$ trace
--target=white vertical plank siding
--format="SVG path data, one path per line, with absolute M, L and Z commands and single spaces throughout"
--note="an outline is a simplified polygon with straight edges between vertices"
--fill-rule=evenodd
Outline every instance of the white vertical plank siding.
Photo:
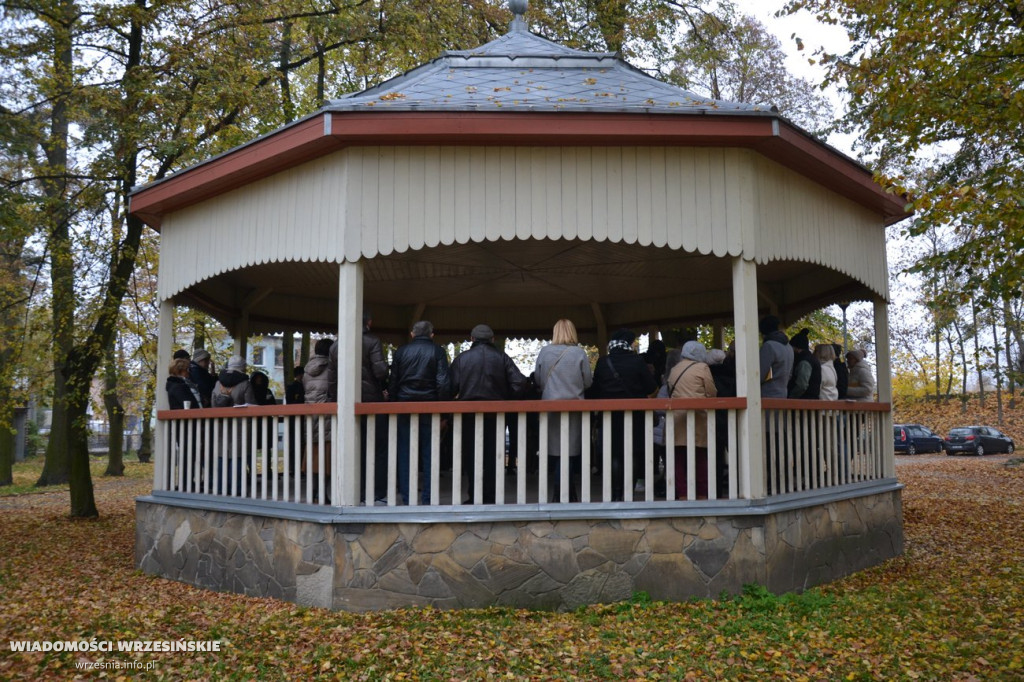
M 650 203 L 649 209 L 650 213 L 648 217 L 650 234 L 650 244 L 659 247 L 666 246 L 668 237 L 668 225 L 675 220 L 675 216 L 670 216 L 667 208 L 668 202 L 668 196 L 666 160 L 666 151 L 662 148 L 650 148 L 649 153 L 649 161 L 650 175 L 649 179 L 650 191 L 647 197 Z
M 610 211 L 609 184 L 612 182 L 609 175 L 609 167 L 612 163 L 609 159 L 609 149 L 602 147 L 593 147 L 591 151 L 591 223 L 592 227 L 591 238 L 595 241 L 605 241 L 608 237 L 609 231 Z
M 404 192 L 408 200 L 403 202 L 404 222 L 403 230 L 407 235 L 408 245 L 411 250 L 419 250 L 423 248 L 426 238 L 426 217 L 421 218 L 415 217 L 424 210 L 426 202 L 425 190 L 426 186 L 425 168 L 426 164 L 426 151 L 422 148 L 408 149 L 408 167 L 404 179 L 399 181 L 398 191 Z
M 562 191 L 562 165 L 561 150 L 557 148 L 545 148 L 541 157 L 544 170 L 542 175 L 545 179 L 546 186 L 545 191 L 546 195 L 544 223 L 546 235 L 553 238 L 561 238 L 563 234 L 561 218 L 564 195 Z
M 621 204 L 618 224 L 613 223 L 610 230 L 610 237 L 612 241 L 621 241 L 631 244 L 637 243 L 639 235 L 638 230 L 638 183 L 639 183 L 637 150 L 633 148 L 624 148 L 619 151 L 621 159 L 620 165 L 621 173 L 618 185 L 621 189 Z M 612 235 L 618 235 L 618 240 Z
M 478 243 L 488 240 L 486 206 L 490 196 L 487 180 L 488 169 L 486 149 L 481 147 L 472 147 L 469 153 L 468 213 L 470 241 Z
M 578 223 L 580 216 L 577 199 L 579 195 L 577 150 L 573 148 L 562 148 L 561 152 L 560 167 L 560 188 L 562 197 L 560 219 L 561 233 L 565 239 L 575 239 L 579 233 Z
M 456 170 L 455 149 L 450 147 L 440 147 L 439 152 L 439 161 L 438 174 L 440 182 L 438 193 L 439 197 L 439 243 L 449 245 L 455 242 L 457 229 L 455 224 L 456 198 Z
M 483 229 L 484 238 L 488 241 L 496 241 L 501 239 L 503 235 L 502 212 L 505 207 L 506 198 L 503 194 L 501 184 L 502 180 L 501 151 L 499 147 L 488 147 L 485 151 L 485 158 L 483 164 L 486 174 L 484 180 L 486 184 L 485 191 L 484 222 Z
M 456 242 L 540 238 L 643 243 L 707 254 L 740 256 L 759 263 L 782 259 L 817 263 L 857 278 L 885 299 L 888 295 L 883 232 L 878 215 L 747 149 L 573 147 L 561 148 L 495 147 L 443 147 L 366 147 L 345 149 L 168 215 L 161 233 L 160 297 L 166 298 L 210 277 L 251 264 L 286 260 L 340 262 Z
M 594 220 L 593 178 L 594 170 L 592 165 L 593 153 L 591 148 L 581 148 L 576 151 L 576 187 L 578 193 L 576 197 L 576 237 L 581 240 L 591 240 L 594 236 L 593 228 Z
M 368 164 L 364 185 L 367 189 L 364 193 L 363 215 L 365 220 L 362 230 L 376 231 L 379 254 L 387 255 L 397 250 L 405 252 L 408 242 L 408 231 L 398 234 L 395 219 L 395 203 L 400 200 L 407 201 L 405 197 L 397 196 L 395 181 L 396 159 L 394 148 L 382 147 L 376 155 L 368 155 Z M 346 248 L 346 259 L 355 260 L 360 254 L 352 252 Z M 401 249 L 396 249 L 396 244 L 402 244 Z M 375 210 L 377 219 L 372 218 Z
M 440 149 L 436 147 L 429 147 L 424 150 L 423 176 L 419 180 L 423 187 L 424 197 L 422 206 L 424 245 L 428 247 L 434 247 L 440 243 L 441 235 L 441 206 Z
M 520 188 L 531 188 L 532 154 L 529 148 L 515 148 L 515 178 L 516 196 L 515 211 L 516 239 L 528 239 L 531 235 L 532 205 L 534 198 L 530 191 L 521 191 Z
M 545 150 L 539 148 L 530 150 L 529 167 L 529 179 L 530 183 L 527 187 L 531 197 L 529 219 L 529 232 L 534 238 L 543 239 L 548 236 L 547 213 L 548 190 L 547 163 L 543 154 Z
M 517 175 L 516 154 L 514 148 L 502 147 L 497 149 L 497 158 L 493 163 L 498 163 L 498 198 L 500 229 L 500 235 L 502 239 L 511 240 L 516 237 L 517 225 L 517 212 L 518 204 L 516 194 L 516 185 Z

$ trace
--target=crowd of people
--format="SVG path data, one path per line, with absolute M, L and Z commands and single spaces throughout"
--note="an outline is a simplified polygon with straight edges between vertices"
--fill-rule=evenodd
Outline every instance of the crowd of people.
M 734 348 L 710 349 L 693 339 L 670 351 L 660 339 L 650 339 L 646 353 L 638 353 L 636 333 L 627 328 L 614 332 L 606 350 L 593 367 L 571 320 L 556 321 L 550 342 L 540 349 L 533 372 L 526 377 L 509 355 L 494 345 L 494 330 L 482 323 L 470 331 L 471 346 L 449 362 L 445 350 L 433 341 L 434 325 L 423 319 L 412 326 L 409 341 L 396 349 L 389 367 L 379 338 L 372 333 L 372 315 L 363 319 L 361 402 L 500 401 L 530 399 L 553 400 L 734 397 L 738 394 Z M 841 345 L 824 341 L 811 348 L 808 328 L 788 339 L 777 317 L 769 315 L 759 320 L 761 397 L 812 400 L 874 400 L 875 376 L 863 350 L 850 350 L 843 361 Z M 693 435 L 689 433 L 687 411 L 673 411 L 674 443 L 665 443 L 664 414 L 651 434 L 645 427 L 645 411 L 612 411 L 610 422 L 612 501 L 623 500 L 626 488 L 646 479 L 645 445 L 652 438 L 659 463 L 667 462 L 666 447 L 674 448 L 676 498 L 685 498 L 688 491 L 687 448 L 692 435 L 695 450 L 697 498 L 708 498 L 708 421 L 704 412 L 696 412 Z M 216 374 L 209 352 L 200 348 L 191 358 L 185 350 L 175 352 L 166 386 L 171 409 L 275 404 L 266 374 L 258 371 L 246 376 L 244 359 L 233 355 L 224 370 Z M 528 461 L 521 464 L 535 469 L 540 437 L 546 437 L 552 501 L 560 500 L 564 485 L 570 502 L 580 501 L 582 440 L 589 437 L 600 449 L 602 421 L 596 419 L 594 433 L 583 433 L 581 412 L 568 412 L 568 428 L 562 429 L 562 413 L 549 414 L 546 434 L 540 434 L 536 413 L 527 413 Z M 496 413 L 482 415 L 482 489 L 475 490 L 477 419 L 462 418 L 461 443 L 462 468 L 468 478 L 468 502 L 495 503 L 499 442 Z M 295 380 L 285 387 L 286 403 L 321 403 L 337 401 L 337 341 L 320 338 L 306 366 L 295 367 Z M 374 498 L 377 504 L 387 503 L 388 420 L 375 419 L 373 453 L 367 453 L 368 417 L 362 416 L 361 457 L 374 457 Z M 411 414 L 397 415 L 397 495 L 403 505 L 418 491 L 410 489 Z M 432 419 L 419 419 L 416 442 L 421 470 L 420 502 L 430 503 Z M 724 453 L 727 423 L 721 410 L 714 420 L 716 476 L 720 496 L 728 474 Z M 313 475 L 317 474 L 320 441 L 327 445 L 324 460 L 329 468 L 331 436 L 328 425 L 322 438 L 314 432 Z M 510 412 L 505 420 L 513 439 L 508 458 L 510 471 L 516 467 L 517 414 Z M 563 480 L 560 460 L 564 449 L 569 457 L 569 480 Z M 625 478 L 627 450 L 632 454 L 632 481 Z

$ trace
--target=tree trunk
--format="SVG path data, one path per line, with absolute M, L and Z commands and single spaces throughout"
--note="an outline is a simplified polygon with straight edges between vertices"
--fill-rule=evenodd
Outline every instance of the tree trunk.
M 980 355 L 980 331 L 978 321 L 977 301 L 972 298 L 971 303 L 973 349 L 974 362 L 979 384 L 979 395 L 980 405 L 983 409 L 985 402 L 985 392 L 983 370 Z
M 967 363 L 965 342 L 962 330 L 958 321 L 954 320 L 953 327 L 957 334 L 957 340 L 958 350 L 961 361 L 961 365 L 963 369 L 961 381 L 960 401 L 961 403 L 961 412 L 966 414 L 967 406 Z
M 292 30 L 292 23 L 286 21 L 282 28 L 282 36 L 279 57 L 279 80 L 283 118 L 285 123 L 291 123 L 295 117 L 295 107 L 291 91 L 289 66 L 291 58 L 292 40 L 291 36 Z
M 145 391 L 144 405 L 142 412 L 142 424 L 140 440 L 140 444 L 137 452 L 137 456 L 140 463 L 148 463 L 151 461 L 153 449 L 153 439 L 151 421 L 155 403 L 155 387 L 153 382 L 148 382 Z
M 0 426 L 0 486 L 5 486 L 13 484 L 13 464 L 15 453 L 16 435 L 13 429 L 6 425 Z
M 994 347 L 995 387 L 997 407 L 997 421 L 1001 426 L 1003 423 L 1002 376 L 1001 378 L 1000 351 L 1000 347 L 995 315 L 991 317 L 991 323 Z
M 74 292 L 74 263 L 71 245 L 69 223 L 70 200 L 67 196 L 68 178 L 69 99 L 72 93 L 73 69 L 72 30 L 77 12 L 73 2 L 62 2 L 57 10 L 66 20 L 65 24 L 53 23 L 53 52 L 51 56 L 55 93 L 50 116 L 50 131 L 44 146 L 50 176 L 42 184 L 46 202 L 45 211 L 49 232 L 47 241 L 50 257 L 54 384 L 51 431 L 45 455 L 44 466 L 36 485 L 43 486 L 67 483 L 69 479 L 73 421 L 68 402 L 69 385 L 66 364 L 74 342 L 75 297 Z
M 108 464 L 103 476 L 124 476 L 123 454 L 124 434 L 124 408 L 118 397 L 118 371 L 116 353 L 116 341 L 108 347 L 106 358 L 104 377 L 105 384 L 104 391 L 104 403 L 109 423 L 108 438 Z
M 1015 390 L 1016 376 L 1014 361 L 1013 346 L 1011 342 L 1011 327 L 1012 313 L 1009 298 L 1003 298 L 1003 320 L 1005 340 L 1004 347 L 1007 360 L 1006 367 L 1007 381 L 1009 397 L 1008 406 L 1011 410 L 1015 408 L 1016 404 Z

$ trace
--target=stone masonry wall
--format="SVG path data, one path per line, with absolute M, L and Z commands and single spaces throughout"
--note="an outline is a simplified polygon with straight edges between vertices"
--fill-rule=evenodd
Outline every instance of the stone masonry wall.
M 323 524 L 177 507 L 146 501 L 137 502 L 136 563 L 142 571 L 214 590 L 273 597 L 307 605 L 354 611 L 430 605 L 441 609 L 495 605 L 564 610 L 592 603 L 624 600 L 643 590 L 656 600 L 676 601 L 739 592 L 746 583 L 759 583 L 776 592 L 805 589 L 884 561 L 903 552 L 900 494 L 896 491 L 770 515 L 671 518 L 667 519 L 416 524 L 412 523 Z

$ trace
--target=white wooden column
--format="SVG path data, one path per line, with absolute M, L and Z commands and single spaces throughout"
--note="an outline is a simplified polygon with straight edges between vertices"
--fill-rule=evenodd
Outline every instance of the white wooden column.
M 165 387 L 168 374 L 168 369 L 173 353 L 174 309 L 175 305 L 173 299 L 167 299 L 160 302 L 158 316 L 158 356 L 156 378 L 156 407 L 157 411 L 169 409 L 169 399 Z M 165 440 L 166 436 L 165 429 L 158 420 L 154 431 L 153 476 L 154 474 L 153 490 L 164 490 L 168 488 L 164 479 L 166 471 L 165 451 L 166 445 Z
M 739 494 L 741 498 L 756 499 L 765 497 L 766 491 L 763 452 L 764 430 L 762 416 L 760 385 L 757 276 L 756 263 L 735 256 L 732 263 L 732 278 L 734 314 L 737 385 L 737 396 L 746 398 L 747 408 L 738 414 L 739 467 Z
M 888 310 L 888 306 L 883 300 L 874 300 L 874 322 L 876 361 L 875 365 L 877 374 L 876 387 L 879 402 L 892 404 L 892 389 Z M 895 477 L 895 464 L 893 439 L 884 437 L 892 431 L 892 417 L 891 408 L 889 412 L 884 413 L 881 420 L 882 425 L 880 443 L 883 450 L 883 475 L 887 477 Z
M 359 424 L 354 411 L 355 404 L 361 400 L 362 337 L 363 282 L 364 278 L 362 261 L 342 263 L 339 268 L 338 331 L 337 403 L 338 427 L 333 435 L 332 456 L 332 500 L 343 506 L 354 506 L 359 504 L 361 478 Z

